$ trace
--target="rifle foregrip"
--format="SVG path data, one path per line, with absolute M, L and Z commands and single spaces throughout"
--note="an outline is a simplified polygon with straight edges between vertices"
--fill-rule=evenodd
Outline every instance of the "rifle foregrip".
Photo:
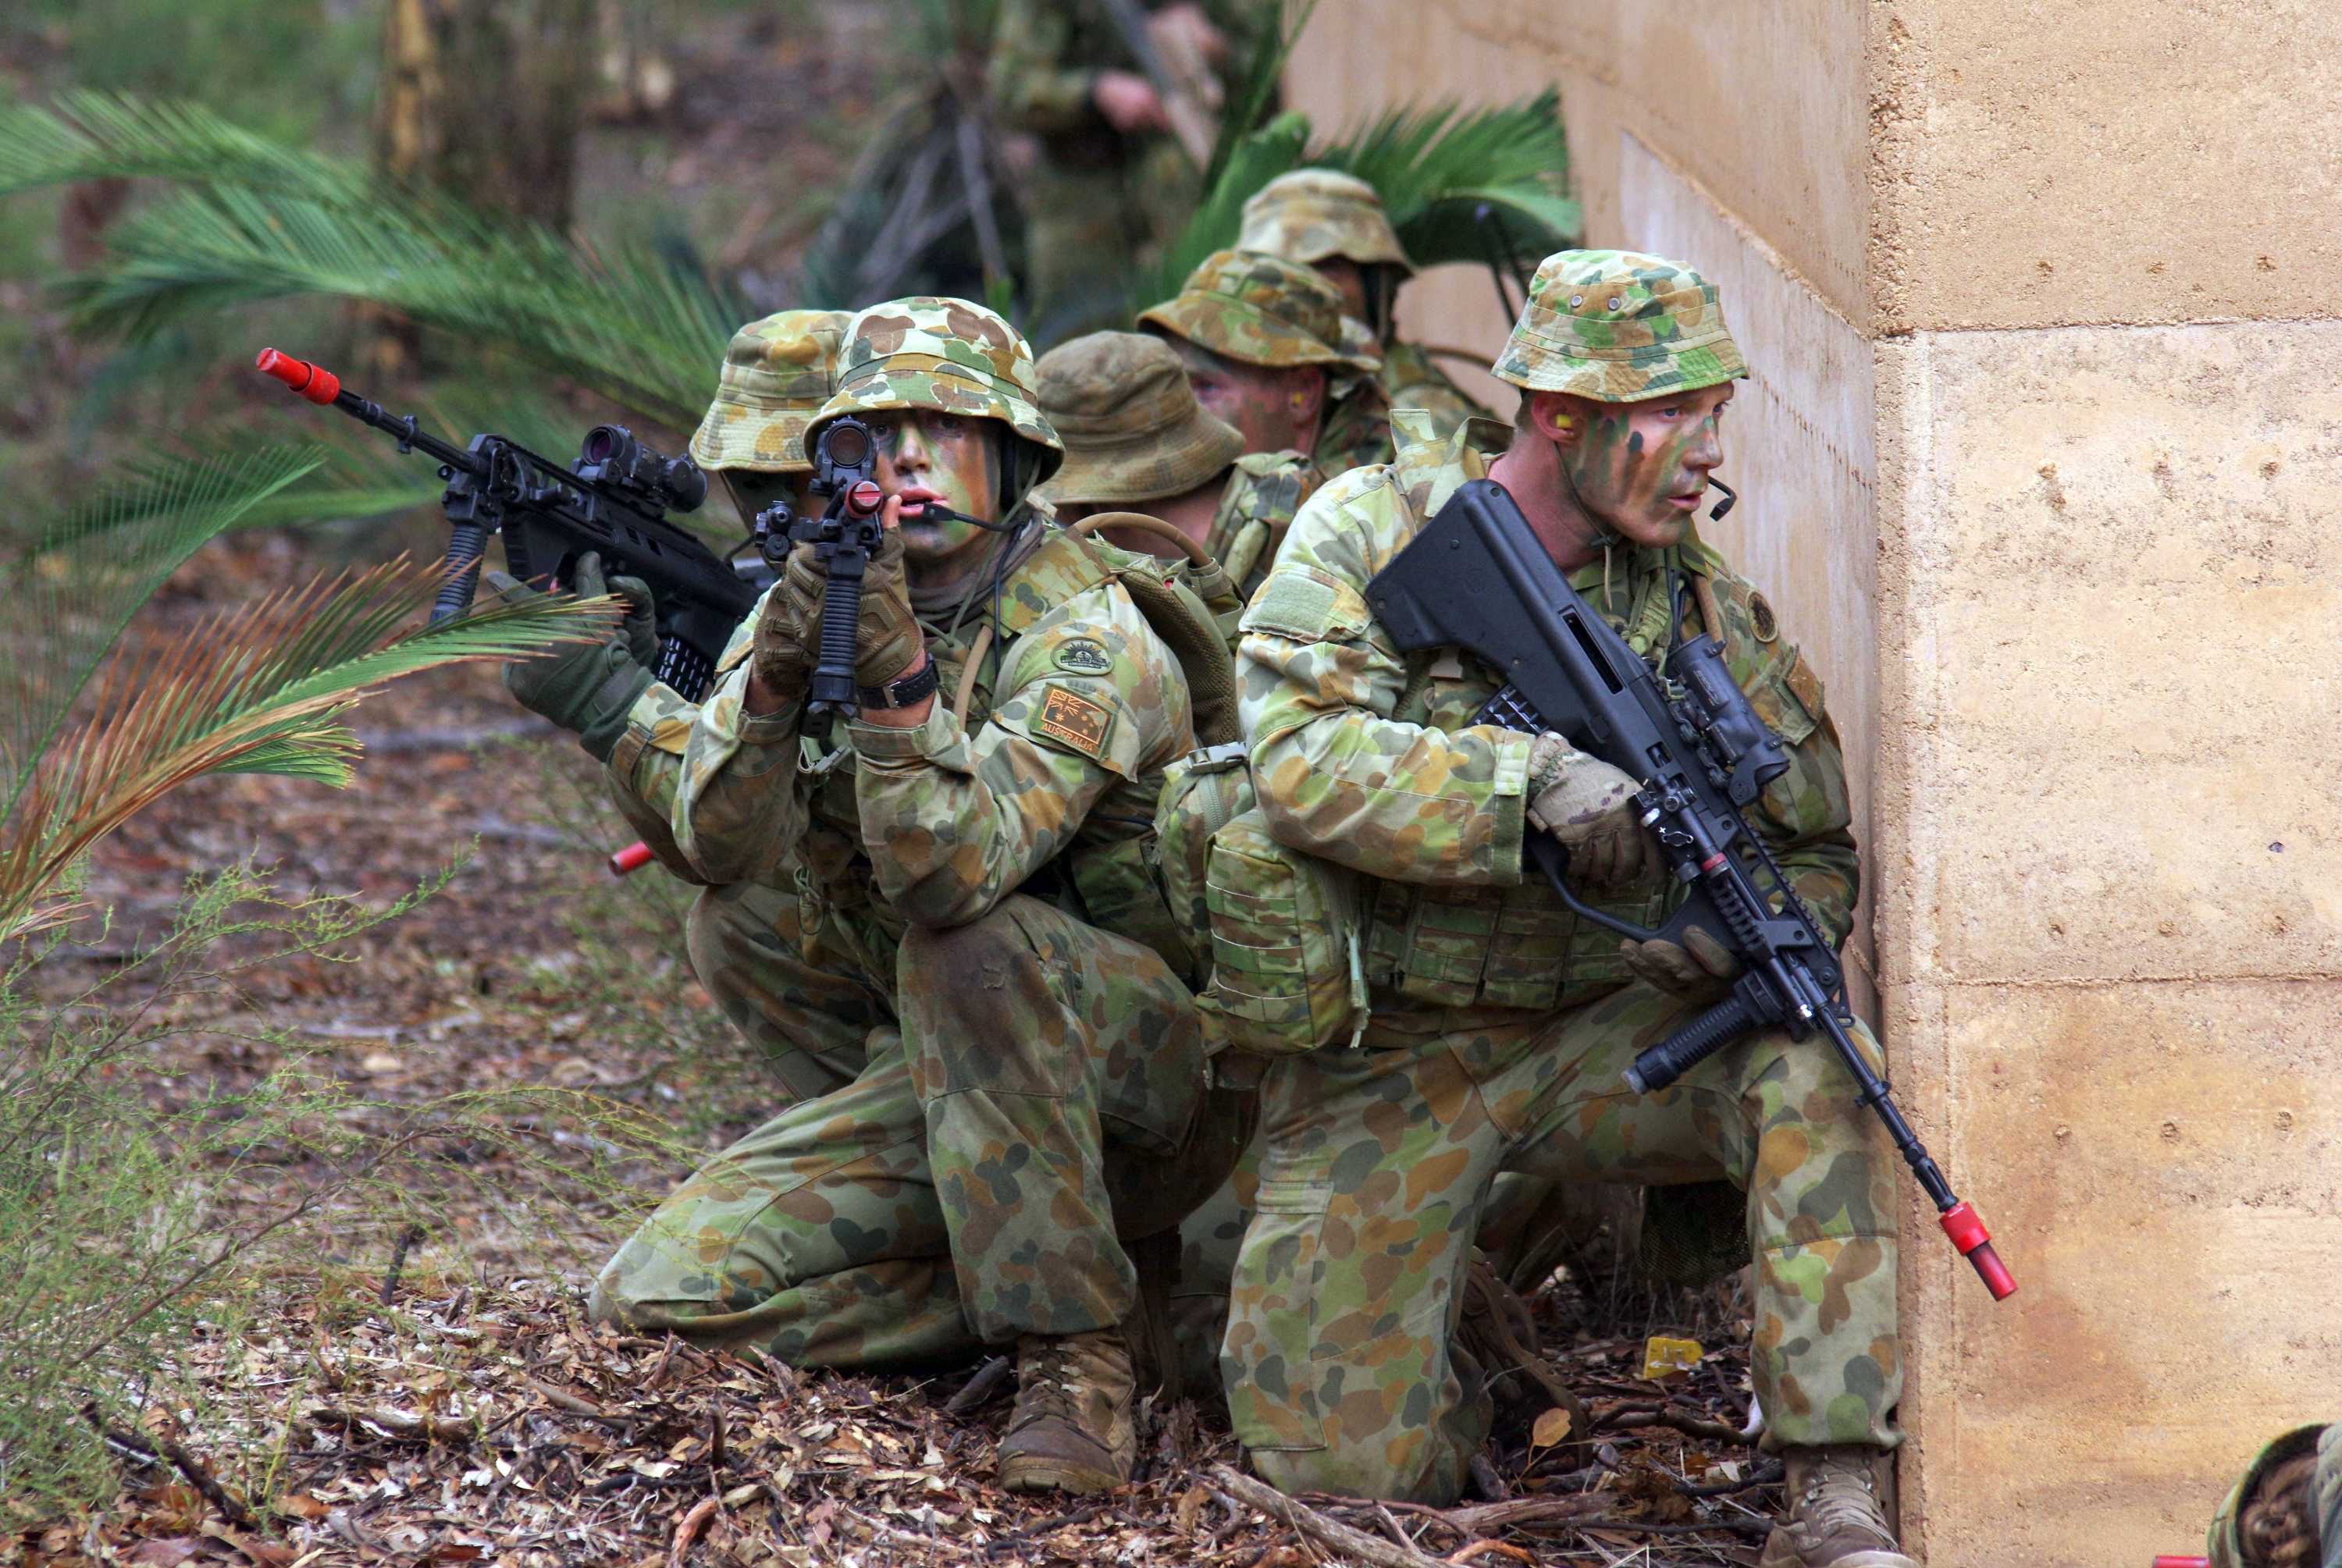
M 859 604 L 864 585 L 858 560 L 851 573 L 832 570 L 826 580 L 818 660 L 809 684 L 810 710 L 816 714 L 832 711 L 852 713 L 858 705 L 854 673 L 858 636 Z
M 1685 1073 L 1755 1026 L 1759 1021 L 1750 1007 L 1736 995 L 1714 1005 L 1662 1043 L 1641 1053 L 1625 1074 L 1627 1084 L 1638 1094 L 1647 1094 L 1667 1087 Z
M 428 620 L 435 625 L 471 608 L 486 544 L 487 530 L 478 523 L 454 524 L 445 562 L 445 574 Z

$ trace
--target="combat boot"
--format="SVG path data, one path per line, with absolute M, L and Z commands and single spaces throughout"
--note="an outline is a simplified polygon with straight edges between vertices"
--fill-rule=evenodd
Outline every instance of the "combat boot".
M 1131 1478 L 1137 1445 L 1134 1417 L 1135 1379 L 1131 1356 L 1123 1331 L 1115 1329 L 1062 1336 L 1025 1335 L 1018 1340 L 1018 1394 L 998 1453 L 999 1485 L 1011 1492 L 1098 1493 L 1126 1483 Z
M 1886 1452 L 1866 1445 L 1845 1444 L 1822 1447 L 1794 1447 L 1785 1450 L 1785 1514 L 1767 1538 L 1759 1568 L 1918 1568 L 1917 1562 L 1900 1552 L 1881 1495 L 1878 1471 L 1890 1461 Z

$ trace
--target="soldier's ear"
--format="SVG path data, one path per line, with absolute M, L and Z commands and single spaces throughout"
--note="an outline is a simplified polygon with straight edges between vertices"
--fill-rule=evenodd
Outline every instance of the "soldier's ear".
M 1525 394 L 1521 411 L 1526 424 L 1538 434 L 1566 449 L 1574 448 L 1582 441 L 1586 422 L 1586 413 L 1581 401 L 1566 394 L 1548 391 L 1534 391 Z
M 1296 426 L 1307 426 L 1319 418 L 1323 411 L 1328 378 L 1324 370 L 1311 368 L 1294 377 L 1289 391 Z

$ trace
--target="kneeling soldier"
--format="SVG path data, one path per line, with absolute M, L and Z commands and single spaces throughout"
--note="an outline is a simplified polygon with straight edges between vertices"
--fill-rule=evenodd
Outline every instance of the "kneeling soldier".
M 851 721 L 809 719 L 806 702 L 825 594 L 822 569 L 803 546 L 760 605 L 749 647 L 695 716 L 672 815 L 676 847 L 709 881 L 791 884 L 811 930 L 834 904 L 866 914 L 821 960 L 886 997 L 899 1027 L 876 1027 L 853 1083 L 784 1111 L 689 1179 L 621 1250 L 597 1282 L 596 1311 L 641 1328 L 758 1345 L 796 1364 L 903 1365 L 965 1355 L 979 1343 L 1016 1344 L 1022 1384 L 1000 1464 L 1009 1489 L 1100 1490 L 1126 1481 L 1135 1452 L 1133 1364 L 1123 1337 L 1139 1287 L 1124 1239 L 1166 1234 L 1223 1179 L 1247 1132 L 1207 1114 L 1204 1045 L 1186 980 L 1192 961 L 1144 858 L 1163 768 L 1197 744 L 1193 705 L 1228 700 L 1225 644 L 1162 565 L 1045 525 L 1025 498 L 1059 464 L 1059 439 L 1032 404 L 1033 363 L 1025 341 L 994 313 L 956 299 L 914 298 L 862 311 L 848 327 L 834 394 L 806 436 L 839 414 L 861 416 L 876 436 L 886 532 L 866 575 L 856 636 L 860 711 Z M 956 714 L 937 691 L 968 692 Z
M 1768 1542 L 1764 1563 L 1907 1568 L 1881 1502 L 1899 1386 L 1893 1162 L 1840 1063 L 1822 1045 L 1760 1033 L 1717 1052 L 1665 1092 L 1637 1096 L 1621 1080 L 1627 1063 L 1728 985 L 1733 962 L 1719 944 L 1627 945 L 1577 917 L 1523 866 L 1524 834 L 1548 831 L 1566 843 L 1581 891 L 1617 918 L 1655 925 L 1672 891 L 1630 804 L 1634 781 L 1563 741 L 1474 722 L 1502 681 L 1467 654 L 1404 656 L 1371 612 L 1366 586 L 1466 480 L 1486 476 L 1510 491 L 1545 550 L 1654 663 L 1680 637 L 1707 630 L 1792 761 L 1749 813 L 1819 925 L 1841 941 L 1852 919 L 1857 869 L 1841 755 L 1816 681 L 1758 593 L 1696 537 L 1691 517 L 1723 456 L 1718 425 L 1744 366 L 1710 285 L 1685 267 L 1647 257 L 1576 250 L 1546 259 L 1495 374 L 1524 389 L 1509 449 L 1484 464 L 1486 425 L 1333 480 L 1306 504 L 1244 620 L 1239 666 L 1255 785 L 1275 840 L 1358 873 L 1370 1015 L 1357 1040 L 1276 1061 L 1263 1082 L 1259 1210 L 1242 1244 L 1223 1360 L 1236 1426 L 1261 1473 L 1283 1488 L 1447 1502 L 1487 1429 L 1487 1396 L 1449 1348 L 1476 1219 L 1499 1172 L 1670 1185 L 1726 1179 L 1743 1189 L 1755 1279 L 1754 1384 L 1788 1474 L 1788 1515 Z
M 1098 512 L 1134 510 L 1165 520 L 1217 561 L 1244 594 L 1258 584 L 1297 509 L 1320 481 L 1314 466 L 1297 451 L 1250 452 L 1242 433 L 1202 407 L 1175 350 L 1159 339 L 1136 334 L 1098 333 L 1073 340 L 1043 355 L 1038 364 L 1039 405 L 1066 443 L 1066 464 L 1044 489 L 1064 522 Z M 1143 532 L 1126 537 L 1108 527 L 1107 537 L 1130 548 L 1167 555 L 1176 551 L 1168 542 Z

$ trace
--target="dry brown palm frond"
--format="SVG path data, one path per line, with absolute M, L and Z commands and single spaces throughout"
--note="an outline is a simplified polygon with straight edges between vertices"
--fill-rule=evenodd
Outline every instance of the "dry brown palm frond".
M 90 718 L 42 753 L 0 827 L 0 940 L 20 936 L 68 917 L 77 905 L 62 889 L 67 873 L 95 843 L 160 796 L 200 776 L 225 773 L 267 773 L 345 784 L 360 745 L 340 715 L 385 681 L 451 663 L 518 657 L 602 635 L 616 610 L 615 601 L 545 598 L 483 604 L 465 616 L 435 624 L 417 624 L 438 588 L 438 568 L 401 561 L 292 589 L 217 617 L 139 653 L 114 655 L 95 684 Z

